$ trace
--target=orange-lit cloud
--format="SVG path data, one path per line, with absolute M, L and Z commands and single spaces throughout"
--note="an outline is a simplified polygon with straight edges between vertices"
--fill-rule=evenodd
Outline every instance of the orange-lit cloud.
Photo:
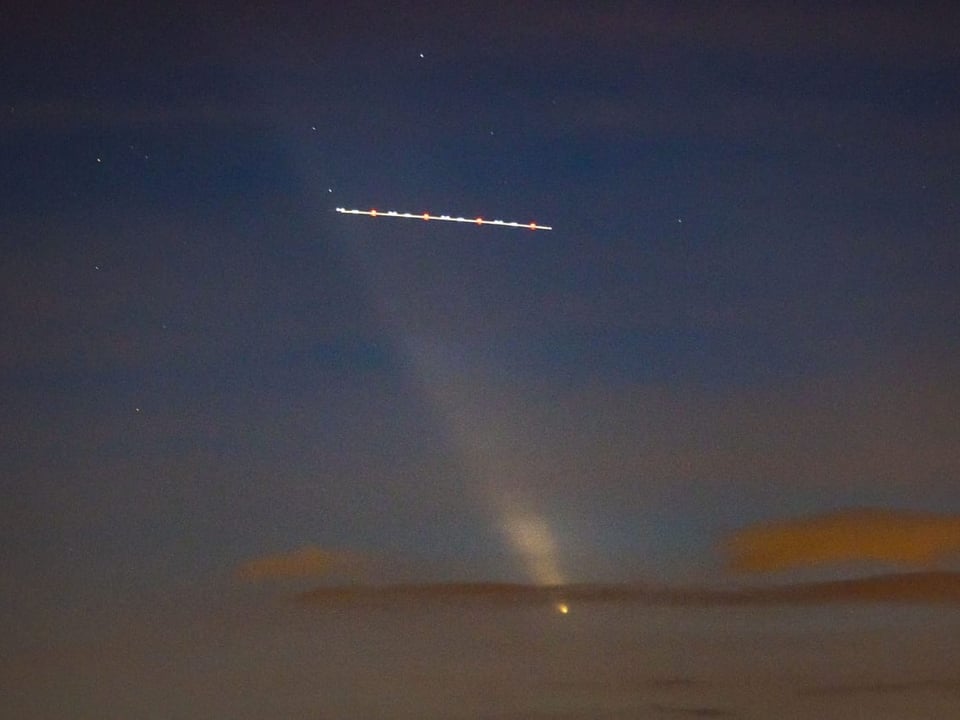
M 877 562 L 916 567 L 926 567 L 960 551 L 960 516 L 954 516 L 875 510 L 856 510 L 810 518 L 776 522 L 749 527 L 734 534 L 726 543 L 731 568 L 743 572 L 767 572 L 831 564 L 855 562 Z
M 335 571 L 357 566 L 361 560 L 357 555 L 344 551 L 325 550 L 311 546 L 306 546 L 300 549 L 287 553 L 264 556 L 249 560 L 238 567 L 237 575 L 240 579 L 251 582 L 260 582 L 265 580 L 316 577 Z

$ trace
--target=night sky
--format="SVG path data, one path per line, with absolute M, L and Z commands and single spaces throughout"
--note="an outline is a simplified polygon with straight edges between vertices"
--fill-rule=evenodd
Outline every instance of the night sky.
M 743 528 L 824 516 L 864 524 L 862 510 L 941 522 L 948 551 L 918 558 L 956 569 L 960 504 L 960 13 L 949 4 L 807 2 L 793 6 L 559 1 L 513 3 L 285 3 L 276 8 L 186 3 L 109 9 L 41 4 L 4 13 L 0 25 L 0 543 L 3 632 L 14 641 L 2 667 L 22 680 L 43 633 L 78 632 L 161 597 L 184 606 L 207 594 L 254 606 L 265 584 L 246 590 L 236 574 L 317 575 L 325 582 L 437 581 L 723 583 L 733 577 L 724 543 Z M 543 223 L 550 232 L 336 214 L 337 206 Z M 827 554 L 844 562 L 918 559 L 882 550 Z M 812 559 L 825 577 L 851 571 Z

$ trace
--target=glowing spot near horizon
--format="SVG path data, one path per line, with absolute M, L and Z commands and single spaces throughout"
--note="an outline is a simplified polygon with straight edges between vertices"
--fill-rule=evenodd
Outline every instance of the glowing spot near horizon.
M 565 615 L 569 613 L 569 606 L 565 603 L 561 602 L 556 604 L 556 609 L 559 614 Z

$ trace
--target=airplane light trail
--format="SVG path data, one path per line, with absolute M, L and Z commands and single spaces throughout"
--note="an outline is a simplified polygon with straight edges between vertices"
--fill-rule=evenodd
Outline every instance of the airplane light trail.
M 522 228 L 533 230 L 553 230 L 552 226 L 541 225 L 534 222 L 527 223 L 511 222 L 500 220 L 490 220 L 479 217 L 474 218 L 456 217 L 445 215 L 432 215 L 428 213 L 415 214 L 402 212 L 388 211 L 350 209 L 339 207 L 335 211 L 344 214 L 396 218 L 415 219 L 427 221 L 433 220 L 474 224 L 479 225 L 489 225 Z

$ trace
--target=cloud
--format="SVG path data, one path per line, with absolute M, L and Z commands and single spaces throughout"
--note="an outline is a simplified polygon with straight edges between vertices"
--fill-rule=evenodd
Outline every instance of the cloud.
M 542 585 L 492 582 L 322 586 L 302 593 L 297 598 L 305 604 L 317 606 L 368 605 L 372 606 L 423 607 L 427 605 L 461 605 L 538 606 L 555 612 L 561 603 L 568 606 L 574 614 L 587 605 L 623 605 L 695 607 L 711 606 L 794 605 L 815 605 L 839 603 L 876 603 L 960 605 L 960 573 L 936 571 L 901 573 L 823 582 L 812 582 L 731 589 L 702 587 L 658 587 L 629 584 L 572 584 L 549 588 Z
M 244 581 L 253 582 L 261 582 L 267 580 L 312 577 L 326 575 L 334 571 L 355 568 L 360 562 L 360 557 L 351 552 L 325 550 L 311 546 L 306 546 L 300 549 L 286 553 L 258 557 L 247 561 L 238 567 L 237 576 Z
M 815 697 L 872 695 L 910 694 L 921 692 L 929 692 L 949 694 L 960 694 L 960 684 L 947 681 L 920 681 L 912 680 L 900 682 L 886 682 L 882 681 L 855 683 L 845 683 L 807 686 L 799 689 L 798 694 L 802 696 Z
M 854 562 L 877 562 L 916 567 L 927 567 L 960 550 L 960 516 L 955 516 L 876 510 L 855 510 L 809 518 L 775 522 L 749 527 L 733 534 L 726 543 L 730 566 L 739 572 L 771 572 L 797 568 Z
M 731 711 L 725 709 L 714 707 L 676 707 L 654 703 L 650 707 L 663 715 L 674 716 L 711 718 L 718 717 L 736 717 L 737 715 Z

